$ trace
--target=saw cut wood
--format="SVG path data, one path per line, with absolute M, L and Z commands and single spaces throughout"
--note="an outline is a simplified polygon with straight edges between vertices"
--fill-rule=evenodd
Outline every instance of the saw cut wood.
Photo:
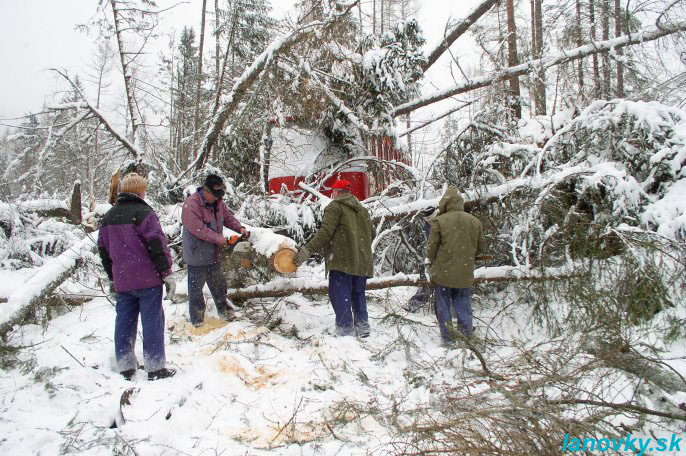
M 297 267 L 295 264 L 295 259 L 296 253 L 293 249 L 286 247 L 281 247 L 272 257 L 272 263 L 275 270 L 280 273 L 291 273 L 296 271 Z

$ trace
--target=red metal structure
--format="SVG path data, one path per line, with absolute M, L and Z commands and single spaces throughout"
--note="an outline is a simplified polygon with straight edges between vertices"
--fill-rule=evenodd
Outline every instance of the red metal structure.
M 269 173 L 269 194 L 278 194 L 285 190 L 296 193 L 300 193 L 299 183 L 315 169 L 325 169 L 329 159 L 327 153 L 330 146 L 326 138 L 310 131 L 293 127 L 281 127 L 276 122 L 271 134 L 273 139 Z M 326 179 L 320 187 L 320 192 L 327 196 L 331 196 L 331 185 L 338 179 L 348 180 L 351 184 L 353 194 L 361 201 L 386 189 L 401 174 L 399 167 L 387 162 L 411 163 L 405 153 L 394 145 L 393 140 L 387 136 L 371 138 L 369 142 L 370 155 L 379 159 L 378 163 L 354 162 L 349 166 Z M 319 179 L 325 178 L 327 173 L 321 171 Z

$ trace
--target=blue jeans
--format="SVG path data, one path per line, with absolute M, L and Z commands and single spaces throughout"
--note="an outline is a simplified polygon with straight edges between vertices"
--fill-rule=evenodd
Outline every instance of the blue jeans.
M 120 372 L 132 369 L 136 369 L 138 365 L 134 350 L 136 340 L 139 314 L 140 314 L 143 330 L 143 344 L 144 366 L 146 371 L 151 372 L 161 369 L 166 365 L 164 340 L 165 318 L 162 306 L 162 286 L 149 288 L 116 293 L 116 312 L 114 341 L 117 367 Z
M 333 270 L 329 272 L 329 284 L 328 291 L 330 300 L 335 314 L 336 334 L 341 336 L 352 335 L 354 331 L 361 333 L 369 333 L 369 326 L 365 292 L 366 288 L 367 277 L 351 275 L 340 271 Z
M 435 292 L 436 304 L 435 311 L 442 339 L 447 342 L 453 341 L 454 337 L 452 333 L 452 318 L 451 311 L 454 312 L 458 322 L 460 332 L 466 336 L 470 336 L 473 331 L 473 323 L 471 301 L 471 288 L 454 288 L 435 286 Z
M 206 308 L 205 300 L 203 294 L 203 286 L 207 283 L 219 315 L 226 314 L 229 310 L 227 302 L 227 289 L 226 280 L 222 273 L 220 263 L 206 266 L 188 266 L 188 283 L 189 305 L 189 311 L 191 323 L 195 325 L 201 324 L 204 320 L 204 316 Z

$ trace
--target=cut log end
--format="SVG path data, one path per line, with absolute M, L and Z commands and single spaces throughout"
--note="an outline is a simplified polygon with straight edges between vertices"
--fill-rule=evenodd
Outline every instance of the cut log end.
M 291 273 L 296 271 L 297 267 L 295 264 L 295 259 L 296 253 L 293 249 L 289 248 L 285 248 L 281 247 L 273 256 L 272 259 L 272 263 L 275 270 L 280 273 Z

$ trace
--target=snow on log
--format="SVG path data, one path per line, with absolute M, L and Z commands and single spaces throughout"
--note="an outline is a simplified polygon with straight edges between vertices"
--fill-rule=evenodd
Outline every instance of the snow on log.
M 14 324 L 23 320 L 33 309 L 37 305 L 68 278 L 72 275 L 78 266 L 80 261 L 88 251 L 95 251 L 97 246 L 96 242 L 97 232 L 92 237 L 88 236 L 67 249 L 60 255 L 49 260 L 42 266 L 20 287 L 11 295 L 7 301 L 0 306 L 0 337 L 4 337 Z
M 265 283 L 239 289 L 230 289 L 227 296 L 233 300 L 243 300 L 257 298 L 282 297 L 297 293 L 314 295 L 328 293 L 328 279 L 314 279 L 310 277 L 298 277 L 294 278 L 281 278 Z M 506 266 L 492 267 L 483 267 L 475 270 L 474 283 L 512 281 L 535 281 L 564 278 L 573 276 L 575 272 L 574 265 L 568 267 L 550 268 L 543 270 L 530 269 L 525 267 Z M 420 278 L 419 274 L 404 274 L 400 273 L 389 277 L 372 278 L 367 281 L 367 290 L 374 290 L 394 287 L 409 286 L 414 287 L 428 285 L 427 281 Z
M 269 266 L 275 271 L 279 273 L 291 273 L 296 271 L 294 260 L 297 249 L 297 244 L 293 239 L 275 233 L 265 228 L 245 226 L 251 232 L 249 240 L 253 251 L 258 255 L 266 258 Z M 225 229 L 225 236 L 230 237 L 231 235 L 238 234 L 228 229 Z M 259 263 L 251 259 L 251 264 L 260 264 Z
M 64 201 L 56 199 L 36 199 L 38 200 L 23 201 L 16 204 L 8 203 L 0 203 L 0 214 L 10 214 L 18 212 L 23 213 L 34 213 L 41 217 L 63 217 L 70 218 L 71 212 L 68 204 Z
M 479 190 L 473 190 L 462 194 L 465 202 L 464 207 L 466 211 L 487 204 L 493 203 L 517 191 L 527 189 L 539 190 L 562 182 L 571 176 L 593 175 L 597 178 L 604 177 L 610 177 L 623 178 L 626 172 L 619 169 L 611 162 L 603 162 L 593 165 L 577 165 L 537 175 L 512 179 L 501 184 L 492 185 Z M 381 220 L 392 221 L 404 216 L 415 214 L 419 211 L 431 207 L 438 207 L 441 197 L 430 199 L 424 199 L 393 206 L 379 206 L 372 211 L 372 218 L 375 223 Z

